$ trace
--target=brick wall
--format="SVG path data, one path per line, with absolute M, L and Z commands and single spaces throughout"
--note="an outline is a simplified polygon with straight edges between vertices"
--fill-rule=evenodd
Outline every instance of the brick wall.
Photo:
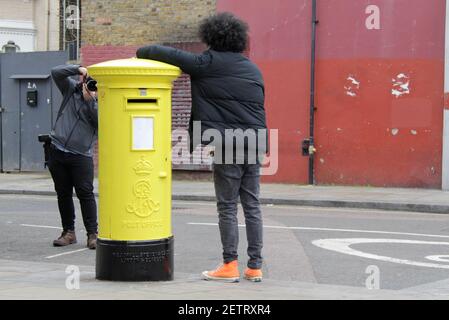
M 215 12 L 216 0 L 136 0 L 120 1 L 98 0 L 82 0 L 82 37 L 83 45 L 118 45 L 122 46 L 139 45 L 158 42 L 197 42 L 197 29 L 199 21 Z

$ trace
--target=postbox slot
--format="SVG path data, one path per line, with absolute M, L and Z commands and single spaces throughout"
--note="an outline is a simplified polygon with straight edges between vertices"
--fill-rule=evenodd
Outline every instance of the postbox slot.
M 127 99 L 127 103 L 130 104 L 156 104 L 158 103 L 158 99 Z

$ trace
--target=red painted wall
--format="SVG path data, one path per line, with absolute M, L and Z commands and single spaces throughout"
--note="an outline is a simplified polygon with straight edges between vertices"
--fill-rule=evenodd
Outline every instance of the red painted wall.
M 316 180 L 318 184 L 363 185 L 398 187 L 419 187 L 440 188 L 441 184 L 444 60 L 445 0 L 318 0 L 316 107 Z M 277 175 L 265 177 L 265 181 L 307 183 L 308 159 L 300 155 L 300 142 L 309 135 L 309 111 L 311 24 L 311 0 L 218 0 L 218 11 L 231 11 L 248 22 L 251 29 L 250 57 L 261 67 L 266 83 L 266 105 L 269 128 L 279 129 L 279 169 Z M 368 30 L 366 22 L 373 12 L 365 12 L 370 4 L 379 7 L 380 29 Z

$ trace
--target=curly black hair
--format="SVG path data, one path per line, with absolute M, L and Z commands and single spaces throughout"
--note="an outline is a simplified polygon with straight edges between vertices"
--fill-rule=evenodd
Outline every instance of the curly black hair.
M 199 35 L 203 43 L 209 46 L 212 50 L 219 51 L 228 51 L 240 53 L 244 52 L 247 46 L 248 38 L 247 33 L 249 29 L 248 24 L 235 16 L 232 13 L 226 12 L 216 14 L 205 19 L 201 23 L 199 29 Z

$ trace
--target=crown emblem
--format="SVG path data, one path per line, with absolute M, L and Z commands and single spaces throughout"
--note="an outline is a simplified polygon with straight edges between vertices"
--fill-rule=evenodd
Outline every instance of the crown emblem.
M 152 164 L 148 161 L 143 158 L 145 157 L 142 157 L 133 168 L 136 174 L 140 176 L 149 175 L 150 175 L 153 168 Z

